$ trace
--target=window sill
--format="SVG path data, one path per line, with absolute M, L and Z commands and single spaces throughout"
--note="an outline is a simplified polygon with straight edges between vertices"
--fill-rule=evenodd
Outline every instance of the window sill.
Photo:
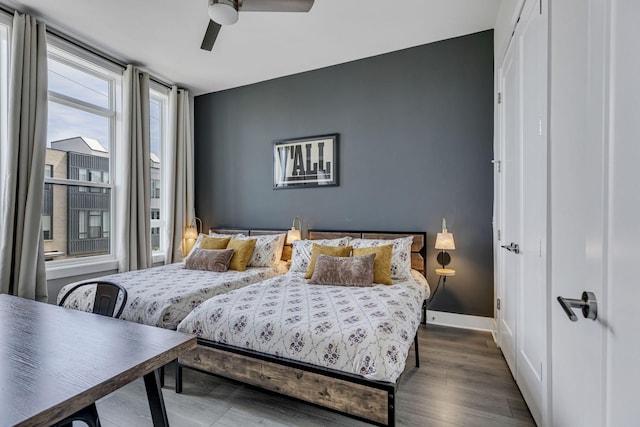
M 155 264 L 160 263 L 164 263 L 165 259 L 164 253 L 153 253 L 152 256 L 152 263 Z
M 67 260 L 58 262 L 52 261 L 46 263 L 46 270 L 47 280 L 60 279 L 82 275 L 93 274 L 118 270 L 118 261 L 113 258 L 110 257 L 96 260 L 65 262 Z M 164 263 L 165 257 L 163 253 L 154 253 L 152 256 L 152 264 Z
M 118 269 L 118 261 L 112 258 L 107 259 L 88 261 L 81 261 L 70 263 L 59 264 L 54 262 L 54 265 L 46 264 L 46 270 L 47 280 L 59 279 L 82 275 L 92 274 L 111 271 Z

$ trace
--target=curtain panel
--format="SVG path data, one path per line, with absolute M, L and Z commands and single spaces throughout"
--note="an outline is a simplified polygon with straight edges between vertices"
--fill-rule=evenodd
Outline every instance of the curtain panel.
M 194 216 L 193 149 L 193 142 L 191 134 L 189 99 L 189 91 L 172 86 L 169 96 L 169 111 L 174 112 L 170 118 L 169 129 L 170 140 L 167 145 L 167 173 L 164 182 L 167 200 L 165 204 L 166 220 L 166 240 L 165 264 L 181 261 L 185 255 L 183 247 L 184 243 L 183 236 L 185 227 L 189 225 Z
M 118 237 L 118 255 L 119 271 L 123 272 L 152 267 L 150 203 L 150 137 L 149 74 L 129 64 L 124 74 L 124 96 L 123 100 L 124 142 L 120 152 L 117 156 L 116 187 L 119 195 L 117 203 Z
M 41 214 L 44 189 L 44 170 L 46 150 L 47 118 L 47 53 L 45 24 L 37 22 L 34 18 L 15 12 L 13 20 L 10 60 L 8 119 L 8 143 L 0 147 L 0 216 L 0 292 L 41 301 L 47 301 L 47 290 L 44 257 L 44 243 L 41 225 Z

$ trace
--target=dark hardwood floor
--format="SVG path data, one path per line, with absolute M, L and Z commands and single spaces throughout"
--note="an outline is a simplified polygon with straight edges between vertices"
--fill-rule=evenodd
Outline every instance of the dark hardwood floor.
M 489 333 L 429 325 L 420 327 L 419 335 L 421 367 L 415 369 L 414 352 L 410 354 L 398 391 L 396 421 L 398 426 L 530 426 L 535 425 L 502 355 Z M 208 426 L 368 426 L 369 424 L 301 402 L 230 381 L 186 370 L 183 395 L 173 392 L 173 369 L 168 366 L 164 396 L 170 423 L 175 427 Z M 143 382 L 137 381 L 99 401 L 97 406 L 103 427 L 118 426 L 152 426 Z

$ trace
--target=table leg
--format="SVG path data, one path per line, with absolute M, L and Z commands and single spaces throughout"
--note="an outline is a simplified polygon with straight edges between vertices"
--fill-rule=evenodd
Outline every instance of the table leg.
M 155 370 L 144 376 L 144 380 L 152 418 L 154 427 L 168 427 L 169 425 L 166 410 L 164 403 L 158 370 Z

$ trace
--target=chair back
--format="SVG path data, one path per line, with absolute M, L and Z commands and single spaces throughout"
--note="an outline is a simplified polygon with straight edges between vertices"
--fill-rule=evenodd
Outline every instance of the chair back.
M 127 301 L 127 293 L 126 289 L 117 283 L 101 280 L 94 280 L 80 283 L 70 288 L 61 299 L 58 305 L 63 306 L 68 297 L 80 287 L 95 285 L 96 289 L 93 307 L 93 313 L 115 318 L 119 318 L 123 311 Z M 122 302 L 118 311 L 114 315 L 119 293 L 123 294 Z

